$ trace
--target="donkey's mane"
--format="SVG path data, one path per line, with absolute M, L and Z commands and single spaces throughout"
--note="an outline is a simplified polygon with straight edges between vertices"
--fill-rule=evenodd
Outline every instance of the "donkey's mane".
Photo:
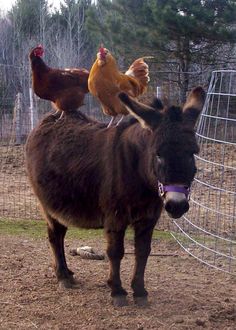
M 67 113 L 66 116 L 72 119 L 78 120 L 83 122 L 86 124 L 92 124 L 97 125 L 98 128 L 105 128 L 107 125 L 101 121 L 100 121 L 85 114 L 82 111 L 78 110 L 70 113 Z M 122 131 L 135 124 L 139 122 L 132 116 L 128 116 L 117 126 L 117 130 L 121 132 Z M 45 115 L 42 121 L 44 123 L 50 123 L 55 122 L 59 119 L 60 115 L 61 114 L 54 114 L 50 113 Z

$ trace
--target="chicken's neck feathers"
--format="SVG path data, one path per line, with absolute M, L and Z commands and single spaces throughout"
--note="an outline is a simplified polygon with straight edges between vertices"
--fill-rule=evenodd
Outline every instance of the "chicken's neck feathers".
M 43 73 L 48 72 L 50 71 L 50 67 L 46 65 L 46 64 L 40 57 L 36 57 L 31 60 L 31 62 L 32 70 L 36 70 L 41 72 Z

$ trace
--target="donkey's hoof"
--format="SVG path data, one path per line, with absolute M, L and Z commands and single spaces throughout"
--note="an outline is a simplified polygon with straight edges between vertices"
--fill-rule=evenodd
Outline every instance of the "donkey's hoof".
M 60 280 L 59 283 L 59 289 L 64 290 L 64 289 L 68 289 L 72 288 L 73 285 L 70 279 L 67 278 L 67 279 Z
M 59 283 L 59 288 L 62 289 L 71 289 L 78 288 L 79 286 L 79 284 L 77 280 L 72 276 L 68 277 L 70 278 L 65 278 L 60 280 Z
M 134 297 L 134 302 L 137 306 L 144 307 L 148 307 L 150 305 L 148 301 L 147 296 L 142 296 L 144 297 Z
M 115 296 L 111 299 L 113 299 L 112 303 L 113 301 L 113 306 L 116 307 L 121 307 L 126 306 L 128 305 L 128 301 L 125 295 L 118 295 L 120 296 Z

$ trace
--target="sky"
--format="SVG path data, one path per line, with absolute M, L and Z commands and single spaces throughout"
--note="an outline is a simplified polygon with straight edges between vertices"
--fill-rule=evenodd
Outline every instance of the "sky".
M 16 0 L 0 0 L 0 10 L 5 11 L 6 11 L 11 8 L 13 4 L 14 4 Z M 60 0 L 49 0 L 48 3 L 53 5 L 53 7 L 59 8 L 59 3 L 64 1 Z

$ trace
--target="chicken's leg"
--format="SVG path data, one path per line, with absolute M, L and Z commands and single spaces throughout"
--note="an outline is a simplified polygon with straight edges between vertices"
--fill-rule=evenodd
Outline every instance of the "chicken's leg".
M 112 124 L 114 122 L 115 118 L 113 115 L 108 125 L 107 126 L 108 129 Z
M 60 117 L 57 119 L 59 120 L 63 117 L 64 113 L 64 111 L 62 111 Z
M 122 116 L 118 121 L 116 125 L 117 126 L 120 124 L 124 117 L 124 115 L 122 115 Z

